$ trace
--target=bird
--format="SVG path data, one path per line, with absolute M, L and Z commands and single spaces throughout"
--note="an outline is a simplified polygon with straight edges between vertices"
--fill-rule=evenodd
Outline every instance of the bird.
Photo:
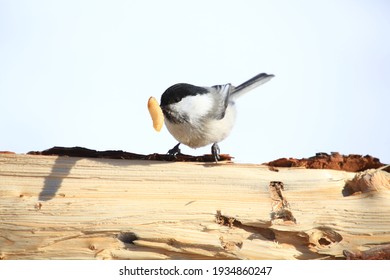
M 165 125 L 170 133 L 179 143 L 167 152 L 167 154 L 175 157 L 181 153 L 179 146 L 183 144 L 192 148 L 197 148 L 206 146 L 212 144 L 211 149 L 211 153 L 215 162 L 220 161 L 220 149 L 218 143 L 228 137 L 234 125 L 236 117 L 236 108 L 235 103 L 237 98 L 272 79 L 274 74 L 261 73 L 246 81 L 238 86 L 234 86 L 230 83 L 208 87 L 198 86 L 186 83 L 179 83 L 171 86 L 161 95 L 160 106 L 163 112 Z

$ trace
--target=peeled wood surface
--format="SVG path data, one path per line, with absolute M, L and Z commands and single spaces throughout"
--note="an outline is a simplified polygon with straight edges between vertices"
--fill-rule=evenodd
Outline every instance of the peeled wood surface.
M 125 160 L 26 155 L 4 155 L 0 156 L 0 258 L 5 259 L 218 259 L 291 259 L 344 258 L 343 249 L 351 252 L 362 251 L 381 245 L 390 244 L 390 190 L 386 187 L 366 193 L 343 194 L 345 181 L 353 178 L 355 174 L 342 171 L 278 168 L 279 172 L 270 171 L 267 166 L 229 163 L 190 163 Z M 285 189 L 276 193 L 269 187 L 271 181 L 282 181 Z M 276 215 L 279 208 L 291 214 L 295 220 L 283 221 L 283 216 Z

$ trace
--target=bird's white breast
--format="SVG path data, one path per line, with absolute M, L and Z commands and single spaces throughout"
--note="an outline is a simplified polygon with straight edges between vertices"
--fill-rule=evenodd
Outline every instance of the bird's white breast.
M 175 109 L 190 116 L 188 122 L 176 123 L 171 122 L 167 119 L 164 120 L 170 133 L 174 136 L 176 140 L 190 147 L 195 148 L 202 147 L 213 143 L 217 143 L 225 139 L 230 133 L 233 127 L 235 121 L 236 113 L 235 107 L 233 103 L 226 108 L 224 118 L 218 120 L 214 118 L 206 117 L 213 108 L 213 101 L 209 96 L 206 95 L 202 96 L 198 96 L 190 98 L 187 97 L 173 106 L 179 106 Z M 184 102 L 181 105 L 180 102 Z

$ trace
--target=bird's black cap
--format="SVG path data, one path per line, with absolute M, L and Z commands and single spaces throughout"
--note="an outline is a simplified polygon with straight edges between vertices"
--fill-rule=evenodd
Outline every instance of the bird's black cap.
M 170 87 L 163 93 L 161 97 L 160 106 L 164 106 L 178 102 L 187 96 L 194 96 L 200 94 L 204 94 L 208 92 L 209 91 L 205 88 L 196 86 L 189 84 L 184 83 L 180 83 L 174 85 Z

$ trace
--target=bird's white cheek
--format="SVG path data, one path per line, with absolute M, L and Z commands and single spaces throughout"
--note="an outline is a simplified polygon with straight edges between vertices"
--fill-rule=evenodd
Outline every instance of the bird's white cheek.
M 213 102 L 212 98 L 208 95 L 207 94 L 203 94 L 203 95 L 192 96 L 188 96 L 182 99 L 181 101 L 174 105 L 177 112 L 187 115 L 190 119 L 195 120 L 200 118 L 208 114 L 212 108 L 213 106 Z

